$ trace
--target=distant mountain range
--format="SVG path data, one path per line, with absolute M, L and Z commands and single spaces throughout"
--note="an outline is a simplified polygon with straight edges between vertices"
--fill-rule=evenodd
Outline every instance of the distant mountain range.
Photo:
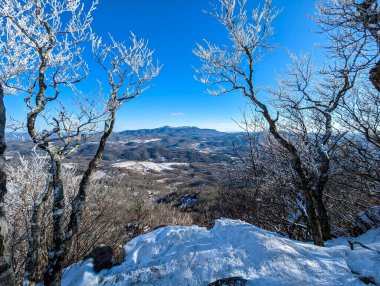
M 181 127 L 177 127 L 163 126 L 163 127 L 152 129 L 129 130 L 126 130 L 118 133 L 118 134 L 129 135 L 147 135 L 170 136 L 187 136 L 185 135 L 204 137 L 214 137 L 223 136 L 228 133 L 220 132 L 213 129 L 203 129 L 196 127 L 185 126 Z
M 106 148 L 104 156 L 104 160 L 108 161 L 129 160 L 133 160 L 142 161 L 151 160 L 159 162 L 169 161 L 178 162 L 202 162 L 206 163 L 225 162 L 231 161 L 236 154 L 231 143 L 243 144 L 241 133 L 229 133 L 221 132 L 211 129 L 203 129 L 196 127 L 175 127 L 166 126 L 153 129 L 127 130 L 112 134 Z M 29 155 L 33 146 L 27 136 L 20 134 L 8 134 L 8 153 L 17 152 L 23 155 Z M 95 151 L 97 138 L 95 137 L 89 140 L 78 149 L 78 152 L 72 155 L 70 159 L 85 158 L 89 158 Z M 26 140 L 20 140 L 23 136 Z

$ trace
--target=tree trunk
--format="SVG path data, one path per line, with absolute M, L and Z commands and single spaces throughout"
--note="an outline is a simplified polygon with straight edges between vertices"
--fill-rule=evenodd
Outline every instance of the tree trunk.
M 52 285 L 57 286 L 61 284 L 63 265 L 64 260 L 71 248 L 73 240 L 78 230 L 84 211 L 87 193 L 90 183 L 91 175 L 95 172 L 102 157 L 106 143 L 113 130 L 116 118 L 116 110 L 112 110 L 108 119 L 105 123 L 104 130 L 102 135 L 96 152 L 84 174 L 80 183 L 78 192 L 72 203 L 72 209 L 69 222 L 65 232 L 63 216 L 64 210 L 64 195 L 62 182 L 60 178 L 60 172 L 61 164 L 60 160 L 52 156 L 52 164 L 51 173 L 53 177 L 54 195 L 53 220 L 53 244 L 49 253 L 48 267 L 47 267 L 44 278 L 44 282 L 45 286 L 49 286 Z
M 88 190 L 90 186 L 92 174 L 96 171 L 100 162 L 102 158 L 106 143 L 113 130 L 115 124 L 116 118 L 116 110 L 112 110 L 109 116 L 105 123 L 102 135 L 99 142 L 98 147 L 83 176 L 80 183 L 78 192 L 76 196 L 72 202 L 72 208 L 69 223 L 67 227 L 66 233 L 66 237 L 65 254 L 67 254 L 71 247 L 74 237 L 77 233 L 79 228 L 80 222 L 82 218 L 85 206 L 86 198 Z
M 32 286 L 36 285 L 40 278 L 38 275 L 38 268 L 40 265 L 40 255 L 39 251 L 41 248 L 41 240 L 43 228 L 42 227 L 41 216 L 46 202 L 50 196 L 53 189 L 53 183 L 50 175 L 46 182 L 46 187 L 44 192 L 37 199 L 34 204 L 32 216 L 31 221 L 31 234 L 29 240 L 29 245 L 25 267 L 25 271 L 23 281 L 23 286 Z
M 321 157 L 321 163 L 319 166 L 319 174 L 316 179 L 316 185 L 312 188 L 313 192 L 312 191 L 313 200 L 318 216 L 321 227 L 323 237 L 324 241 L 331 239 L 331 232 L 330 221 L 328 216 L 328 212 L 326 208 L 323 200 L 323 196 L 325 191 L 326 185 L 329 179 L 330 165 L 330 158 L 324 153 L 322 149 L 318 149 Z M 332 132 L 330 127 L 327 128 L 326 138 L 330 137 Z M 328 125 L 331 126 L 330 119 Z
M 322 192 L 317 192 L 319 193 L 314 194 L 313 198 L 315 205 L 315 207 L 317 211 L 320 224 L 323 238 L 324 241 L 331 239 L 331 228 L 327 210 L 325 206 L 325 204 L 323 200 Z
M 319 219 L 316 209 L 316 206 L 310 190 L 306 190 L 308 191 L 304 191 L 304 197 L 306 205 L 306 210 L 308 218 L 308 222 L 312 233 L 313 239 L 314 244 L 318 246 L 324 246 L 324 242 L 321 225 Z
M 8 223 L 6 218 L 5 211 L 5 197 L 7 192 L 5 166 L 5 157 L 4 153 L 6 148 L 5 139 L 6 117 L 6 111 L 4 103 L 4 92 L 1 82 L 0 85 L 0 285 L 14 285 L 14 274 L 12 264 L 12 255 L 10 250 L 9 231 Z
M 61 178 L 61 159 L 54 151 L 50 151 L 51 155 L 51 165 L 50 172 L 52 176 L 53 186 L 53 211 L 52 215 L 53 223 L 53 238 L 52 245 L 49 251 L 48 260 L 48 265 L 44 275 L 44 285 L 48 286 L 52 285 L 57 286 L 61 285 L 63 263 L 64 259 L 65 242 L 64 223 L 64 190 Z
M 324 243 L 320 223 L 312 195 L 312 190 L 310 187 L 310 179 L 307 171 L 304 167 L 299 153 L 296 147 L 289 141 L 284 138 L 280 133 L 277 128 L 277 123 L 278 118 L 273 120 L 266 105 L 256 98 L 252 82 L 251 80 L 248 81 L 250 93 L 246 93 L 245 95 L 250 98 L 252 102 L 260 108 L 264 117 L 266 121 L 269 125 L 269 131 L 273 136 L 278 143 L 289 153 L 292 159 L 292 167 L 298 175 L 300 180 L 301 190 L 303 190 L 303 195 L 305 200 L 308 218 L 309 223 L 312 231 L 313 240 L 315 245 L 324 246 Z M 253 70 L 252 65 L 253 61 L 252 56 L 248 53 L 250 60 L 250 74 L 252 77 Z

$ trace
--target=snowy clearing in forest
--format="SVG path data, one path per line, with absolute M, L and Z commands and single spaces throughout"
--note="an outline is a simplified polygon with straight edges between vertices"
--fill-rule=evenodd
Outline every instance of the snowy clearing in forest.
M 153 138 L 149 139 L 133 139 L 125 141 L 121 141 L 121 140 L 117 142 L 114 142 L 114 144 L 119 143 L 123 144 L 132 143 L 143 144 L 153 142 L 161 141 L 163 139 L 157 138 Z
M 175 167 L 185 166 L 189 166 L 189 164 L 187 163 L 176 163 L 172 162 L 158 163 L 147 161 L 122 161 L 124 162 L 120 162 L 112 164 L 110 167 L 127 169 L 143 173 L 154 171 L 155 172 L 160 172 L 170 170 L 174 170 Z
M 380 283 L 380 256 L 377 252 L 380 248 L 380 229 L 375 229 L 353 240 L 361 242 L 375 251 L 366 249 L 358 245 L 352 251 L 347 243 L 349 238 L 341 238 L 328 242 L 326 247 L 322 248 L 310 244 L 292 240 L 243 222 L 227 219 L 217 220 L 215 226 L 211 229 L 195 226 L 188 227 L 180 226 L 163 227 L 149 233 L 136 237 L 124 246 L 125 258 L 121 265 L 96 273 L 92 269 L 92 260 L 90 259 L 72 266 L 64 272 L 63 286 L 118 285 L 160 285 L 164 286 L 193 285 L 206 285 L 217 280 L 230 277 L 241 277 L 247 280 L 247 284 L 256 286 L 265 285 L 366 285 L 358 278 L 358 274 L 372 277 Z
M 62 163 L 62 166 L 67 169 L 76 169 L 78 164 L 74 163 L 70 162 L 72 163 Z

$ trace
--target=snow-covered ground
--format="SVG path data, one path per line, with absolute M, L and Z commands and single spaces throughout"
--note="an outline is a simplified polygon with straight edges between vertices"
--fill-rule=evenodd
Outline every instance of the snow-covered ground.
M 97 170 L 93 175 L 92 179 L 97 180 L 99 180 L 107 177 L 108 176 L 106 172 L 105 171 Z
M 75 163 L 64 163 L 61 165 L 65 168 L 70 169 L 75 169 L 77 168 L 77 164 Z
M 172 170 L 175 168 L 173 167 L 182 166 L 187 166 L 190 164 L 186 163 L 174 163 L 172 162 L 158 163 L 147 161 L 122 161 L 124 162 L 120 162 L 112 164 L 111 166 L 115 168 L 121 168 L 128 169 L 139 172 L 143 173 L 152 171 L 156 172 L 160 172 L 168 170 Z
M 125 245 L 125 261 L 120 265 L 108 270 L 104 270 L 97 274 L 92 269 L 92 261 L 88 260 L 74 265 L 65 271 L 63 282 L 63 286 L 118 285 L 160 285 L 164 286 L 197 285 L 205 285 L 219 279 L 238 276 L 248 280 L 247 285 L 269 285 L 273 286 L 282 285 L 319 285 L 365 285 L 352 271 L 359 273 L 364 276 L 373 276 L 380 284 L 380 253 L 356 245 L 352 251 L 347 242 L 349 238 L 341 238 L 328 242 L 326 247 L 322 248 L 306 243 L 291 240 L 240 221 L 224 219 L 217 221 L 214 227 L 209 230 L 205 228 L 194 226 L 190 227 L 176 226 L 160 228 L 150 233 L 137 237 Z M 380 229 L 374 229 L 355 239 L 372 249 L 380 250 Z
M 140 139 L 133 139 L 126 141 L 118 141 L 118 143 L 125 144 L 132 142 L 135 143 L 141 144 L 159 141 L 163 140 L 159 138 L 152 138 L 150 139 L 144 139 L 146 140 Z
M 189 149 L 196 150 L 201 153 L 209 154 L 224 150 L 227 148 L 223 147 L 215 147 L 209 148 L 211 147 L 201 147 L 202 142 L 198 143 L 194 143 L 190 144 Z M 206 142 L 208 141 L 203 141 Z

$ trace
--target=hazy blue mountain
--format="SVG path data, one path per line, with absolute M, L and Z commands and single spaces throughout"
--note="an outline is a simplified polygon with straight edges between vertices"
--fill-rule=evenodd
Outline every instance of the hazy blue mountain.
M 196 127 L 182 126 L 184 127 L 176 127 L 164 126 L 159 128 L 151 129 L 130 130 L 126 130 L 118 133 L 124 135 L 147 135 L 168 136 L 186 136 L 213 137 L 222 136 L 226 134 L 226 133 L 211 129 L 203 129 Z

